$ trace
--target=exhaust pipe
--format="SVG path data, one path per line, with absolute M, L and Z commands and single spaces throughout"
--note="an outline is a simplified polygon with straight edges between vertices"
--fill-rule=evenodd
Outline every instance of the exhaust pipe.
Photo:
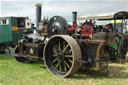
M 73 24 L 77 24 L 77 12 L 72 12 L 72 18 Z
M 39 26 L 39 22 L 41 21 L 41 14 L 42 8 L 42 4 L 38 3 L 34 6 L 36 6 L 36 28 L 37 30 Z

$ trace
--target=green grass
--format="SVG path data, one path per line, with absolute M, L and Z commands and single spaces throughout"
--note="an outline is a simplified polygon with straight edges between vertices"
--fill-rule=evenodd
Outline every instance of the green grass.
M 79 71 L 75 74 L 68 78 L 63 78 L 51 75 L 47 70 L 43 64 L 43 62 L 36 63 L 30 64 L 21 63 L 16 61 L 13 57 L 14 56 L 6 55 L 0 55 L 0 85 L 128 85 L 128 61 L 124 64 L 114 63 L 110 64 L 109 67 L 110 68 L 114 70 L 114 76 L 110 78 L 111 77 L 108 77 L 106 72 L 101 72 L 89 71 L 81 70 Z

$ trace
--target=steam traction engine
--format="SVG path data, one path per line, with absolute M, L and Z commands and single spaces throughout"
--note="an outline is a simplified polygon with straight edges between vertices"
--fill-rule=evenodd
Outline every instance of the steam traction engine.
M 128 56 L 126 56 L 128 52 L 128 29 L 127 25 L 128 26 L 127 22 L 128 18 L 128 12 L 126 11 L 119 11 L 117 12 L 107 13 L 87 16 L 81 16 L 77 19 L 80 20 L 87 20 L 85 21 L 89 20 L 94 23 L 92 24 L 90 24 L 92 26 L 89 28 L 93 27 L 94 31 L 93 33 L 97 33 L 100 32 L 100 33 L 104 32 L 115 33 L 116 35 L 114 39 L 114 43 L 109 47 L 109 54 L 110 60 L 117 60 L 117 59 L 121 60 L 122 63 L 126 58 Z M 105 24 L 104 26 L 103 23 L 100 25 L 97 24 L 97 22 L 101 22 L 102 21 L 107 22 L 106 26 Z M 108 22 L 108 20 L 110 22 L 110 21 L 113 22 L 108 24 Z M 86 26 L 89 26 L 89 23 L 88 25 Z
M 43 59 L 46 67 L 47 67 L 48 71 L 52 73 L 54 75 L 65 77 L 69 76 L 78 71 L 78 69 L 83 68 L 90 68 L 95 70 L 99 70 L 106 69 L 108 65 L 108 56 L 109 58 L 108 52 L 109 46 L 113 44 L 114 42 L 115 34 L 113 33 L 93 33 L 93 30 L 90 23 L 87 22 L 80 26 L 77 25 L 77 13 L 75 12 L 73 12 L 73 26 L 68 25 L 66 20 L 62 17 L 60 16 L 56 16 L 52 17 L 49 21 L 44 19 L 45 20 L 41 21 L 41 4 L 36 4 L 36 15 L 37 13 L 36 19 L 37 23 L 36 34 L 25 33 L 24 35 L 24 39 L 20 40 L 15 52 L 15 59 L 21 62 L 27 62 L 27 63 L 32 61 L 39 60 Z

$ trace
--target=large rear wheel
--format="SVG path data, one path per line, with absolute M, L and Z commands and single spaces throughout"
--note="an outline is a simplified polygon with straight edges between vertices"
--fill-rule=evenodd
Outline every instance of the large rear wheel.
M 71 37 L 67 35 L 56 35 L 52 37 L 51 37 L 45 46 L 44 51 L 44 61 L 47 68 L 50 72 L 54 75 L 65 77 L 69 76 L 74 73 L 77 72 L 77 71 L 80 67 L 80 62 L 79 62 L 81 59 L 81 51 L 79 46 L 76 40 Z

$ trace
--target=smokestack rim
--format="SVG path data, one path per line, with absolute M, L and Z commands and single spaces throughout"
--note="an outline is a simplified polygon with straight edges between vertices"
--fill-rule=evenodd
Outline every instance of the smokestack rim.
M 73 11 L 72 13 L 77 13 L 77 11 Z
M 36 7 L 42 7 L 42 4 L 40 3 L 35 4 Z

